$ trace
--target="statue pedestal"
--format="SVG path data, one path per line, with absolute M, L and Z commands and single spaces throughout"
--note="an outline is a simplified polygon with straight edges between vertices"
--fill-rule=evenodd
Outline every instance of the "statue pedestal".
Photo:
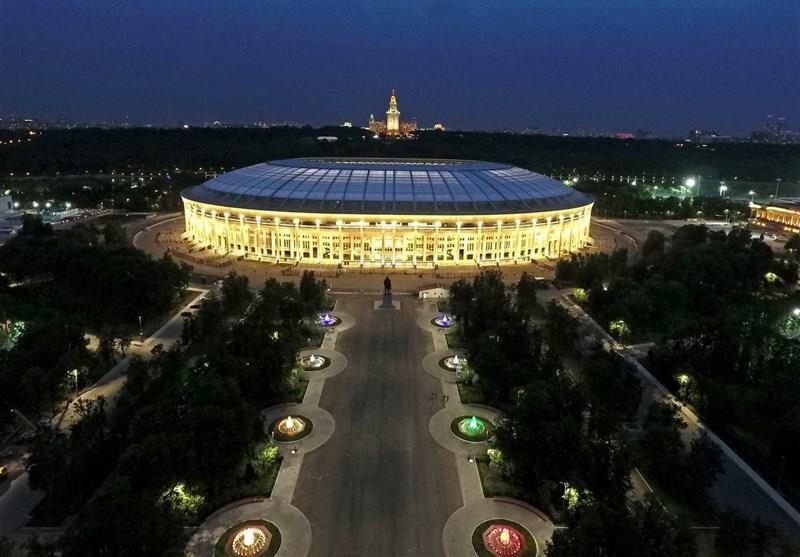
M 374 309 L 379 310 L 400 310 L 400 302 L 393 301 L 391 293 L 384 293 L 382 302 L 376 301 L 374 303 Z

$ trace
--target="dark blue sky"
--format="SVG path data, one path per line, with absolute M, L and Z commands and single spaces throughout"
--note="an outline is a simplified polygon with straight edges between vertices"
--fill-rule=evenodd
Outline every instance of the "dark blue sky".
M 233 1 L 37 2 L 26 0 L 0 0 L 0 114 L 77 119 L 130 119 L 158 123 L 222 121 L 289 120 L 320 124 L 350 120 L 364 125 L 370 112 L 383 115 L 390 89 L 397 88 L 403 118 L 414 116 L 426 127 L 436 121 L 464 129 L 538 126 L 567 129 L 582 127 L 613 131 L 648 128 L 658 133 L 684 133 L 691 127 L 713 127 L 730 134 L 742 134 L 760 126 L 765 113 L 785 114 L 790 127 L 800 130 L 800 0 L 705 1 L 499 2 L 294 2 L 282 3 Z

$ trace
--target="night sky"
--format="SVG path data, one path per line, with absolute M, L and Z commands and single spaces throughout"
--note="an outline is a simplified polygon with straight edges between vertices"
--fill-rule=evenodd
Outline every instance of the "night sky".
M 423 127 L 439 121 L 452 128 L 479 129 L 539 127 L 617 131 L 645 128 L 660 134 L 683 134 L 692 127 L 713 127 L 727 134 L 744 134 L 759 127 L 767 113 L 785 114 L 790 128 L 800 129 L 800 1 L 647 1 L 476 3 L 371 2 L 285 3 L 226 1 L 33 2 L 28 0 L 0 0 L 0 115 L 93 120 L 123 120 L 167 124 L 211 121 L 242 122 L 287 120 L 313 124 L 337 124 L 347 119 L 364 126 L 371 111 L 382 118 L 391 88 L 397 89 L 403 119 L 415 116 Z

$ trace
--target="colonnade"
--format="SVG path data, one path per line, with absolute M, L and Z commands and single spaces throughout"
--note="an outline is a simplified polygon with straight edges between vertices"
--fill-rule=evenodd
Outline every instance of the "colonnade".
M 351 266 L 422 266 L 522 262 L 542 258 L 556 258 L 584 246 L 589 236 L 591 205 L 574 209 L 531 214 L 464 216 L 439 216 L 431 215 L 395 216 L 280 213 L 261 211 L 248 211 L 208 205 L 185 200 L 186 239 L 219 253 L 241 256 L 256 260 L 274 262 L 302 262 Z

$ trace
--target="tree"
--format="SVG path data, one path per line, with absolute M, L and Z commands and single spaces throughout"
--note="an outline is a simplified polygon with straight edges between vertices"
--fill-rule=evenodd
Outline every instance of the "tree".
M 305 270 L 301 278 L 299 289 L 300 298 L 310 311 L 317 311 L 322 310 L 326 294 L 327 285 L 325 280 L 319 281 L 315 278 L 314 272 Z
M 625 505 L 610 505 L 600 500 L 591 499 L 580 505 L 568 523 L 568 528 L 556 530 L 547 545 L 545 553 L 547 557 L 596 557 L 600 555 L 619 557 L 656 557 L 693 556 L 696 551 L 693 539 L 684 524 L 676 517 L 668 512 L 654 496 L 649 496 L 645 501 L 632 503 L 629 508 Z
M 516 297 L 517 307 L 525 316 L 529 316 L 538 306 L 537 296 L 536 296 L 538 287 L 536 279 L 525 272 L 523 272 L 516 286 Z
M 112 247 L 123 246 L 127 244 L 127 235 L 125 230 L 118 222 L 110 222 L 103 228 L 102 232 L 105 245 Z
M 650 230 L 642 246 L 641 255 L 646 259 L 650 259 L 659 257 L 663 255 L 665 251 L 666 237 L 660 230 Z
M 221 289 L 222 297 L 222 305 L 225 313 L 229 315 L 237 314 L 244 310 L 252 300 L 253 296 L 249 288 L 249 279 L 244 275 L 238 275 L 235 271 L 231 271 L 223 280 Z
M 792 557 L 797 555 L 798 547 L 793 547 L 773 525 L 764 523 L 758 518 L 751 520 L 736 511 L 727 511 L 720 516 L 720 528 L 715 539 L 714 549 L 722 557 Z
M 707 490 L 714 485 L 719 474 L 723 472 L 722 457 L 720 448 L 709 440 L 707 434 L 703 433 L 702 435 L 693 440 L 686 461 L 685 480 L 687 493 L 702 499 L 706 496 Z
M 786 243 L 784 247 L 787 252 L 791 254 L 794 259 L 800 260 L 800 234 L 793 234 Z
M 681 430 L 686 429 L 686 424 L 678 414 L 677 406 L 670 402 L 665 401 L 652 403 L 644 423 L 644 430 L 641 440 L 641 447 L 650 469 L 655 471 L 663 480 L 675 479 L 675 471 L 681 468 L 684 445 L 681 436 Z

